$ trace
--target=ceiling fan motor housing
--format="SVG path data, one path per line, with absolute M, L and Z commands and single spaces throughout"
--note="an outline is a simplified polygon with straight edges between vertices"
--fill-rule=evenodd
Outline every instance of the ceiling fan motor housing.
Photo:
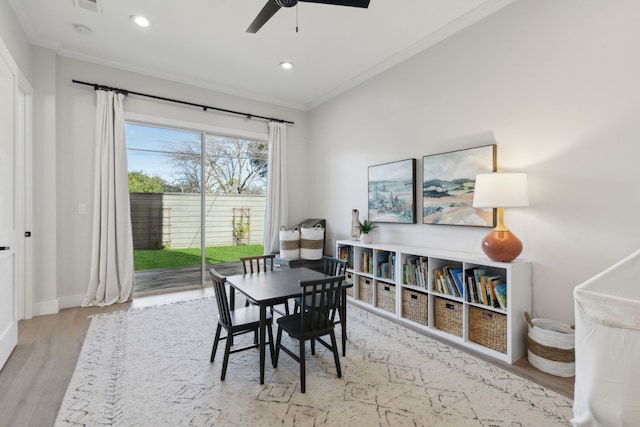
M 298 0 L 275 0 L 275 3 L 280 6 L 283 7 L 291 7 L 295 6 L 298 2 Z

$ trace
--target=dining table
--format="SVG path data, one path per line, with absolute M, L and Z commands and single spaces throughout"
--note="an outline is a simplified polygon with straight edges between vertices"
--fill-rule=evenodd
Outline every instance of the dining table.
M 255 273 L 242 274 L 227 276 L 226 279 L 232 289 L 229 298 L 229 305 L 232 310 L 235 306 L 235 290 L 247 297 L 251 301 L 260 307 L 259 333 L 260 373 L 260 384 L 264 384 L 266 332 L 266 318 L 267 308 L 282 303 L 287 304 L 289 299 L 301 296 L 300 282 L 303 281 L 320 279 L 329 276 L 319 271 L 304 267 Z M 342 291 L 342 303 L 340 307 L 340 321 L 342 328 L 342 343 L 344 356 L 346 341 L 346 289 L 353 285 L 347 282 L 343 282 Z

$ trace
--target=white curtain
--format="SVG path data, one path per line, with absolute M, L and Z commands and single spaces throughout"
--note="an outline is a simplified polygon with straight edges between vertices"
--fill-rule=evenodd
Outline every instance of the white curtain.
M 123 94 L 107 91 L 97 90 L 96 138 L 95 142 L 93 227 L 90 278 L 86 297 L 81 305 L 86 306 L 96 305 L 101 306 L 127 301 L 132 298 L 134 282 L 133 243 L 129 203 L 127 157 L 124 130 Z
M 279 252 L 279 230 L 282 225 L 288 226 L 287 170 L 286 165 L 286 124 L 281 122 L 275 122 L 271 121 L 269 124 L 269 142 L 268 173 L 265 220 L 263 241 L 264 253 L 269 254 Z

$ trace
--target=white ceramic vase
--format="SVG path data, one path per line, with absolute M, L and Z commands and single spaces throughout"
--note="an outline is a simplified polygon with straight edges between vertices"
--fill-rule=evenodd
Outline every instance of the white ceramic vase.
M 360 237 L 360 241 L 363 243 L 368 244 L 372 243 L 372 233 L 362 233 Z

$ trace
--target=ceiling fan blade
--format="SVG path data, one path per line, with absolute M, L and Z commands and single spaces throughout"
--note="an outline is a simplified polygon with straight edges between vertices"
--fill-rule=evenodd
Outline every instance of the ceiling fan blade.
M 246 31 L 248 33 L 255 33 L 282 7 L 275 3 L 275 0 L 268 0 L 265 5 L 251 24 Z
M 368 8 L 370 0 L 298 0 L 302 2 L 318 3 L 332 5 L 337 5 L 353 7 Z

